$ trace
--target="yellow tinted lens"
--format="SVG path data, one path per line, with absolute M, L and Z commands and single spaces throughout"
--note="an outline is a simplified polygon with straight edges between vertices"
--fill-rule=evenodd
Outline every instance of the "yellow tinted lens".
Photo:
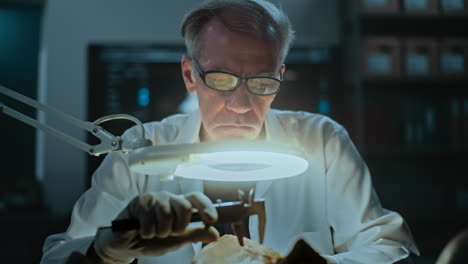
M 210 87 L 215 89 L 222 90 L 230 90 L 236 87 L 238 80 L 236 77 L 225 73 L 207 73 L 205 77 L 206 84 Z
M 251 78 L 253 79 L 248 79 L 247 84 L 250 91 L 256 94 L 272 94 L 276 92 L 278 89 L 280 84 L 281 83 L 276 80 L 268 78 Z

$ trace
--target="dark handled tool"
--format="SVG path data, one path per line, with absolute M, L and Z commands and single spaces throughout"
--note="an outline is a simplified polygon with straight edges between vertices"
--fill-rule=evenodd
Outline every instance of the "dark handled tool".
M 232 228 L 238 239 L 240 245 L 243 246 L 243 234 L 242 219 L 243 219 L 252 215 L 258 215 L 259 224 L 258 229 L 260 243 L 263 243 L 266 220 L 265 211 L 264 200 L 262 199 L 254 201 L 254 190 L 250 189 L 248 200 L 244 201 L 243 192 L 239 192 L 240 201 L 215 203 L 214 205 L 218 214 L 218 219 L 217 223 L 232 223 Z M 137 219 L 122 219 L 113 221 L 111 228 L 113 232 L 119 232 L 139 229 L 140 225 Z M 198 211 L 194 210 L 191 218 L 191 222 L 198 222 L 202 221 L 201 217 Z
M 217 211 L 218 215 L 218 219 L 217 223 L 229 223 L 236 222 L 243 219 L 239 219 L 241 214 L 246 210 L 243 202 L 238 201 L 236 202 L 229 202 L 215 203 L 214 205 Z M 140 222 L 136 219 L 124 219 L 113 221 L 111 227 L 113 232 L 119 232 L 133 230 L 140 228 Z M 192 216 L 190 222 L 198 222 L 202 221 L 201 215 L 195 208 L 192 212 Z

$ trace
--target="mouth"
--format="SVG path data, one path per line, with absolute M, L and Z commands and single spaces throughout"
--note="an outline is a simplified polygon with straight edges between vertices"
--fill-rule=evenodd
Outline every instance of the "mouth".
M 231 125 L 223 125 L 219 126 L 219 128 L 226 129 L 233 129 L 248 130 L 255 129 L 251 126 L 237 124 L 233 124 Z
M 255 135 L 255 127 L 246 125 L 231 124 L 229 125 L 221 125 L 217 126 L 213 132 L 216 134 L 218 139 L 228 140 L 235 139 L 241 139 L 243 140 L 248 139 L 252 139 Z

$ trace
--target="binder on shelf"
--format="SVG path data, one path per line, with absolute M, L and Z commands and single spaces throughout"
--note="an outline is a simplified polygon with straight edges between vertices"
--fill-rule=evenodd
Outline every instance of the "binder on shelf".
M 451 100 L 431 97 L 422 98 L 402 95 L 395 96 L 383 95 L 374 96 L 368 100 L 365 106 L 364 116 L 365 120 L 364 134 L 365 138 L 365 144 L 371 148 L 386 149 L 390 150 L 395 149 L 399 149 L 418 152 L 421 151 L 448 151 L 454 149 L 454 144 L 461 144 L 458 134 L 462 133 L 460 129 L 460 119 L 452 113 L 450 107 L 453 107 Z M 468 108 L 468 99 L 466 105 Z
M 440 3 L 441 11 L 445 13 L 463 13 L 468 11 L 468 0 L 440 0 Z
M 401 132 L 402 124 L 395 114 L 394 107 L 392 107 L 390 102 L 373 101 L 366 104 L 364 110 L 364 114 L 365 126 L 364 133 L 365 145 L 380 148 L 392 148 L 396 146 L 403 146 L 404 144 L 403 134 Z
M 463 150 L 468 151 L 468 98 L 464 98 L 462 104 L 463 107 L 462 112 L 462 127 L 461 131 L 462 135 L 462 146 Z
M 401 50 L 400 40 L 396 37 L 390 36 L 369 36 L 362 38 L 361 53 L 361 70 L 364 75 L 375 76 L 401 76 L 401 60 L 400 56 Z
M 451 114 L 450 112 L 451 126 L 451 134 L 452 150 L 458 150 L 462 149 L 463 141 L 463 133 L 462 129 L 463 125 L 462 123 L 463 110 L 462 100 L 458 98 L 453 98 L 450 102 Z
M 442 74 L 457 74 L 459 75 L 468 74 L 468 40 L 464 39 L 451 39 L 447 38 L 442 40 L 441 44 L 440 53 L 440 69 Z
M 403 55 L 404 53 L 404 71 L 406 75 L 434 75 L 439 73 L 438 67 L 439 65 L 437 53 L 438 49 L 438 45 L 436 39 L 424 38 L 407 38 L 404 42 Z
M 361 10 L 365 12 L 385 12 L 396 13 L 400 11 L 401 9 L 399 0 L 358 0 Z
M 408 13 L 421 13 L 436 14 L 438 11 L 438 0 L 403 0 L 403 6 L 404 10 Z

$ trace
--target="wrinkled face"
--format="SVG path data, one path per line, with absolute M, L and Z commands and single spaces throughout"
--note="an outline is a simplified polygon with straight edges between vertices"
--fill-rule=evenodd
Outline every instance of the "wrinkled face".
M 191 71 L 193 67 L 190 57 L 183 57 L 182 62 L 182 73 L 187 90 L 191 93 L 197 92 L 201 116 L 202 124 L 200 137 L 202 141 L 232 140 L 239 139 L 251 140 L 257 138 L 261 131 L 268 111 L 276 95 L 261 96 L 252 94 L 247 89 L 245 81 L 236 89 L 232 91 L 216 91 L 206 86 L 195 70 Z M 279 53 L 273 41 L 261 40 L 249 35 L 228 30 L 218 19 L 213 19 L 205 25 L 201 33 L 201 51 L 197 61 L 202 71 L 225 71 L 242 77 L 257 76 L 267 76 L 280 78 L 280 71 L 284 72 L 285 66 L 280 64 Z

